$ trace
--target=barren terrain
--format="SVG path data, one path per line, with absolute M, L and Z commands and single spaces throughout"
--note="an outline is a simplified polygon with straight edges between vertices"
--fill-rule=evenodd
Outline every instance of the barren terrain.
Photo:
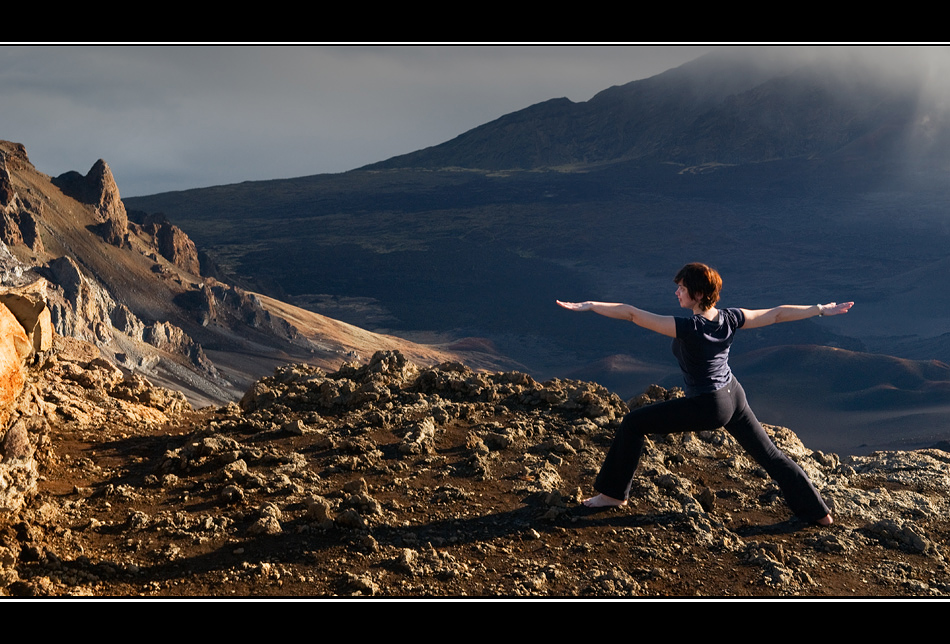
M 804 524 L 791 516 L 778 491 L 723 431 L 676 436 L 650 444 L 628 508 L 592 512 L 579 508 L 626 403 L 597 385 L 573 381 L 538 382 L 521 373 L 478 374 L 456 363 L 421 369 L 393 351 L 330 374 L 312 366 L 286 366 L 256 384 L 239 404 L 191 411 L 179 396 L 130 382 L 102 360 L 84 365 L 65 355 L 32 374 L 31 386 L 50 418 L 37 455 L 42 478 L 37 495 L 3 527 L 4 593 L 15 596 L 374 596 L 378 597 L 891 596 L 942 596 L 950 592 L 947 564 L 947 498 L 950 455 L 939 450 L 882 453 L 847 460 L 807 449 L 786 428 L 768 427 L 775 440 L 806 469 L 835 508 L 836 525 L 826 529 Z M 633 405 L 678 394 L 656 388 Z

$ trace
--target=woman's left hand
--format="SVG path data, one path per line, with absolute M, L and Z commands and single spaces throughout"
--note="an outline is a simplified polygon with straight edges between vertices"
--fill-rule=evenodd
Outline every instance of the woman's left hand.
M 855 302 L 848 302 L 839 304 L 832 302 L 832 303 L 821 305 L 821 312 L 822 316 L 832 316 L 847 313 Z
M 556 300 L 557 304 L 563 308 L 570 310 L 577 311 L 588 311 L 592 309 L 592 302 L 587 301 L 587 302 L 574 303 L 570 302 L 563 302 L 559 300 Z

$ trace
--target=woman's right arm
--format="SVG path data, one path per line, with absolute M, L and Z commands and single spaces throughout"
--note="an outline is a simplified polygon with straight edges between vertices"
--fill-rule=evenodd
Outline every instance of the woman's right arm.
M 576 311 L 591 311 L 607 317 L 630 321 L 642 327 L 669 337 L 676 337 L 675 319 L 671 316 L 662 316 L 625 304 L 596 302 L 588 301 L 576 303 L 557 301 L 558 305 L 566 309 Z

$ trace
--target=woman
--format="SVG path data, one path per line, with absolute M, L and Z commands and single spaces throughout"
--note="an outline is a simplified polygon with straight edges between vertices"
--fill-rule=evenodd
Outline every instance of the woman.
M 769 309 L 715 309 L 723 281 L 718 273 L 704 264 L 692 263 L 683 267 L 675 277 L 676 293 L 680 306 L 692 311 L 692 317 L 661 316 L 625 304 L 593 302 L 570 303 L 557 301 L 563 308 L 576 311 L 592 311 L 604 316 L 632 321 L 639 326 L 673 338 L 673 351 L 684 374 L 686 397 L 639 408 L 624 417 L 594 485 L 599 494 L 582 502 L 586 507 L 595 508 L 626 505 L 633 477 L 642 453 L 646 435 L 711 430 L 723 426 L 779 485 L 791 509 L 803 520 L 826 526 L 833 522 L 830 512 L 804 471 L 772 443 L 749 407 L 743 390 L 728 366 L 729 349 L 738 328 L 753 329 L 777 323 L 846 313 L 854 302 L 808 306 L 785 305 Z

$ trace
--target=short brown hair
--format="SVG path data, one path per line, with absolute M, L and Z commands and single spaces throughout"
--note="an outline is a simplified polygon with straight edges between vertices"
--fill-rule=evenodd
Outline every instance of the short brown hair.
M 685 287 L 692 298 L 700 301 L 700 305 L 703 310 L 707 310 L 713 307 L 718 301 L 722 283 L 722 279 L 716 270 L 702 263 L 688 263 L 676 275 L 674 282 Z

